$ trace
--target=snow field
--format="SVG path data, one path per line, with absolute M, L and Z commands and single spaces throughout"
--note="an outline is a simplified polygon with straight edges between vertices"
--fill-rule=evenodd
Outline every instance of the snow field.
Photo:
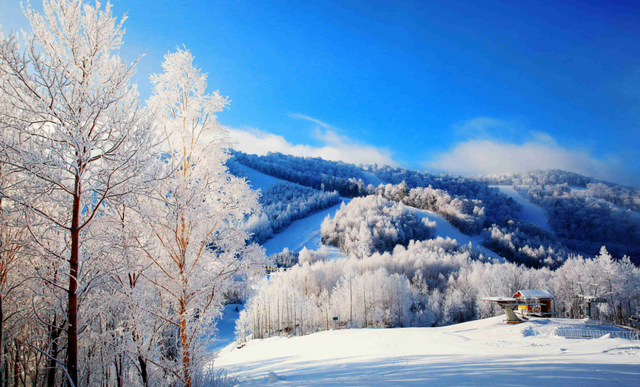
M 561 327 L 585 327 L 581 320 L 553 319 L 535 319 L 519 325 L 507 325 L 503 323 L 504 316 L 436 328 L 357 329 L 320 332 L 305 336 L 289 338 L 279 337 L 251 341 L 241 350 L 232 345 L 222 350 L 214 365 L 234 374 L 248 379 L 244 385 L 266 385 L 266 375 L 271 371 L 287 379 L 277 381 L 277 385 L 298 386 L 420 386 L 483 385 L 564 386 L 570 385 L 591 386 L 636 386 L 640 377 L 640 342 L 621 339 L 568 339 L 556 336 L 554 331 Z
M 532 223 L 545 230 L 551 231 L 546 214 L 542 208 L 534 204 L 529 201 L 510 186 L 491 186 L 499 189 L 502 193 L 507 195 L 519 204 L 523 206 L 523 211 L 521 212 L 520 221 Z

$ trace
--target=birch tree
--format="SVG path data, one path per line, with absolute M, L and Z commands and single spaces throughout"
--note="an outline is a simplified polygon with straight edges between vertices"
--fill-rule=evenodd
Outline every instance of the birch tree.
M 151 209 L 150 226 L 156 239 L 156 249 L 146 248 L 149 260 L 154 264 L 155 272 L 144 272 L 148 279 L 158 288 L 169 307 L 163 310 L 150 312 L 167 323 L 176 327 L 179 332 L 178 344 L 180 352 L 173 374 L 186 386 L 191 386 L 196 368 L 203 360 L 202 347 L 206 339 L 212 336 L 214 323 L 224 300 L 224 294 L 237 272 L 264 256 L 263 250 L 256 245 L 247 246 L 248 234 L 239 227 L 246 216 L 258 210 L 257 195 L 244 180 L 231 176 L 225 165 L 229 155 L 227 149 L 231 145 L 226 129 L 218 123 L 216 114 L 228 106 L 229 101 L 217 92 L 206 94 L 206 75 L 193 65 L 193 56 L 185 48 L 166 55 L 163 65 L 164 73 L 150 77 L 155 89 L 150 101 L 166 143 L 163 148 L 165 166 L 174 173 L 159 184 L 147 207 Z

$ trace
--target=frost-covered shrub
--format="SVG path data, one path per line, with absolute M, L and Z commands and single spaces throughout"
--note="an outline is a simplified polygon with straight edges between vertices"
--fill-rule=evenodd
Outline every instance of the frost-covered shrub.
M 318 250 L 310 250 L 305 247 L 299 252 L 299 264 L 312 264 L 319 261 L 323 261 L 327 260 L 329 255 L 327 247 L 324 245 Z
M 322 243 L 335 246 L 347 254 L 361 258 L 370 255 L 374 252 L 391 251 L 397 245 L 406 245 L 412 240 L 421 240 L 431 238 L 434 232 L 435 222 L 430 222 L 427 218 L 419 219 L 415 213 L 402 204 L 390 201 L 380 196 L 371 195 L 363 198 L 354 198 L 348 205 L 343 205 L 333 218 L 327 216 L 321 225 Z

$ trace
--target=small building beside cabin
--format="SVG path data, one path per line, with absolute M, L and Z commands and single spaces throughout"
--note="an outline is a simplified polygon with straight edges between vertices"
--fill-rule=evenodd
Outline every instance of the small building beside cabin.
M 519 301 L 518 310 L 523 316 L 532 315 L 543 317 L 548 317 L 554 314 L 552 306 L 552 302 L 555 298 L 553 294 L 548 290 L 534 289 L 532 290 L 520 290 L 512 296 Z

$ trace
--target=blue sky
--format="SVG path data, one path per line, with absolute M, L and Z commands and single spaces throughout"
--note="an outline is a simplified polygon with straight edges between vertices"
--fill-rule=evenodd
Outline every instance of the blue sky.
M 209 74 L 209 86 L 232 100 L 230 109 L 219 115 L 220 122 L 233 130 L 242 150 L 260 153 L 270 150 L 351 161 L 388 163 L 422 170 L 468 174 L 561 168 L 629 185 L 640 186 L 640 6 L 631 2 L 559 2 L 477 1 L 473 2 L 329 1 L 112 1 L 115 14 L 128 16 L 123 57 L 130 59 L 145 53 L 138 68 L 138 84 L 143 98 L 150 96 L 149 74 L 161 71 L 162 55 L 184 44 L 196 57 L 197 65 Z M 0 0 L 0 22 L 5 33 L 11 28 L 26 28 L 26 21 L 20 14 L 18 1 Z M 40 1 L 32 0 L 37 10 Z

